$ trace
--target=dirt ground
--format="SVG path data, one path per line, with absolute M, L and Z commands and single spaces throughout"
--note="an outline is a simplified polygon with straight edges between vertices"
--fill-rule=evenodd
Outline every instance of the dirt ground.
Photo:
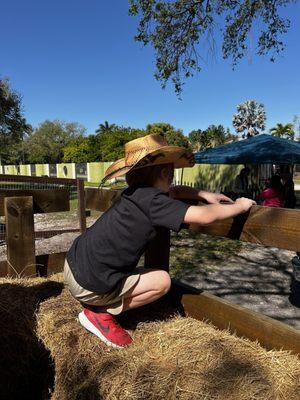
M 296 254 L 292 252 L 253 244 L 244 243 L 238 247 L 234 241 L 218 238 L 214 238 L 204 235 L 198 235 L 198 238 L 193 237 L 187 232 L 181 233 L 187 236 L 181 246 L 191 252 L 200 251 L 200 261 L 197 265 L 197 257 L 193 258 L 193 262 L 175 274 L 183 281 L 196 287 L 209 292 L 232 302 L 246 307 L 286 323 L 300 330 L 300 289 L 298 284 L 298 307 L 292 304 L 290 300 L 292 278 L 293 274 L 291 260 Z M 216 241 L 220 241 L 228 249 L 225 253 L 208 247 Z M 172 250 L 178 255 L 180 240 Z M 201 252 L 208 255 L 201 259 Z
M 187 283 L 233 302 L 269 316 L 300 329 L 300 303 L 296 306 L 291 304 L 290 299 L 292 276 L 292 270 L 291 259 L 295 256 L 293 252 L 235 241 L 198 234 L 183 229 L 179 234 L 173 233 L 170 260 L 170 272 L 172 276 L 178 278 Z M 74 233 L 64 233 L 48 239 L 36 239 L 36 254 L 43 254 L 67 251 L 78 234 Z M 68 218 L 63 218 L 59 215 L 39 215 L 35 217 L 35 230 L 78 228 L 76 213 L 69 213 Z M 6 247 L 3 242 L 0 246 L 0 259 L 4 259 L 6 255 Z M 95 214 L 87 218 L 87 226 L 91 225 L 100 214 Z

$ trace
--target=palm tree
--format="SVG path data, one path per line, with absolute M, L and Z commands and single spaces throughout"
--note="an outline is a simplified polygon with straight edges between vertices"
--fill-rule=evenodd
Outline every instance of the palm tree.
M 285 138 L 292 140 L 294 140 L 295 134 L 294 127 L 292 123 L 285 124 L 277 123 L 277 125 L 269 130 L 272 135 L 273 136 Z
M 293 126 L 295 134 L 294 139 L 295 140 L 296 140 L 300 141 L 300 115 L 295 115 L 293 119 Z M 297 140 L 296 138 L 297 136 Z
M 226 140 L 226 135 L 225 128 L 221 125 L 215 126 L 217 125 L 211 125 L 207 128 L 206 133 L 207 135 L 210 139 L 210 147 L 215 147 L 220 145 L 225 144 Z
M 225 128 L 221 125 L 215 126 L 217 125 L 210 125 L 207 129 L 203 131 L 200 129 L 191 131 L 188 136 L 190 144 L 194 151 L 200 151 L 205 150 L 209 148 L 214 147 L 225 144 L 232 141 L 237 140 L 237 136 L 230 133 L 228 128 L 225 132 Z
M 233 125 L 238 133 L 242 133 L 242 137 L 248 137 L 254 136 L 260 133 L 259 130 L 264 130 L 265 126 L 266 116 L 263 103 L 262 105 L 253 100 L 249 100 L 237 106 L 237 113 L 233 117 Z
M 111 125 L 107 122 L 109 121 L 105 121 L 104 124 L 99 124 L 99 126 L 97 130 L 95 132 L 96 134 L 100 133 L 104 133 L 111 132 L 116 126 L 115 124 L 111 124 Z

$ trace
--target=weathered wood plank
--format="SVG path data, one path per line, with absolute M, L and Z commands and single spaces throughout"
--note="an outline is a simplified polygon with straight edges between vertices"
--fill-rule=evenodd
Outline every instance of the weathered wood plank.
M 41 255 L 36 256 L 37 271 L 39 276 L 48 276 L 55 273 L 62 272 L 66 255 L 66 252 L 59 252 L 61 253 L 56 253 Z
M 0 277 L 4 277 L 7 276 L 7 262 L 6 260 L 2 260 L 1 262 L 0 260 Z
M 78 203 L 77 212 L 79 220 L 79 224 L 81 233 L 84 233 L 86 230 L 86 223 L 85 204 L 85 198 L 84 181 L 81 179 L 77 179 L 77 193 Z
M 173 283 L 173 290 L 177 291 L 177 294 L 181 292 L 181 300 L 186 314 L 199 320 L 207 320 L 220 329 L 227 329 L 241 337 L 245 337 L 251 340 L 258 341 L 261 345 L 267 349 L 280 349 L 289 350 L 300 356 L 300 331 L 293 328 L 281 322 L 225 300 L 206 292 L 199 293 L 195 293 L 195 289 L 182 284 L 178 281 Z M 185 294 L 183 293 L 194 293 L 195 294 Z
M 52 274 L 62 272 L 66 255 L 66 252 L 62 252 L 58 253 L 46 254 L 36 256 L 36 269 L 39 276 L 48 276 Z M 4 260 L 0 262 L 0 277 L 4 277 L 7 276 L 7 262 Z
M 9 276 L 36 276 L 35 255 L 34 221 L 33 216 L 33 202 L 32 197 L 26 196 L 28 197 L 6 197 L 4 203 L 6 222 L 7 263 L 7 272 Z
M 55 230 L 39 231 L 35 231 L 35 238 L 50 238 L 54 236 L 59 235 L 66 233 L 75 233 L 80 232 L 80 229 L 76 228 L 72 228 L 68 229 L 61 229 Z M 1 233 L 0 236 L 0 240 L 5 240 L 6 235 L 4 234 L 6 233 Z
M 0 216 L 4 216 L 4 197 L 16 197 L 33 196 L 33 209 L 34 213 L 45 213 L 65 211 L 70 211 L 69 194 L 68 189 L 43 189 L 21 190 L 13 190 L 0 189 Z
M 76 186 L 76 179 L 64 178 L 49 177 L 45 176 L 40 177 L 34 176 L 20 175 L 0 174 L 0 182 L 26 182 L 43 184 L 44 183 L 51 184 L 55 184 L 72 185 Z
M 103 189 L 99 188 L 100 189 L 94 188 L 85 188 L 86 200 L 86 208 L 92 210 L 104 212 L 114 204 L 114 203 L 121 194 L 123 190 L 116 189 L 112 190 Z
M 194 224 L 189 225 L 191 230 L 211 235 L 221 236 L 239 240 L 249 242 L 295 251 L 299 251 L 300 245 L 300 210 L 257 206 L 253 206 L 249 213 L 243 214 L 232 219 L 229 219 L 205 226 Z

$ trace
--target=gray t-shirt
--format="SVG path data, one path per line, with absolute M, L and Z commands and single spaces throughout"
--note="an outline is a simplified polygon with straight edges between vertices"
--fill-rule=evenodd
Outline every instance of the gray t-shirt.
M 164 227 L 177 232 L 182 228 L 185 214 L 190 205 L 178 200 L 170 198 L 168 194 L 159 189 L 153 187 L 142 185 L 127 188 L 113 206 L 106 211 L 85 233 L 76 238 L 67 255 L 67 259 L 75 279 L 83 288 L 98 293 L 105 293 L 111 290 L 124 278 L 130 275 L 137 265 L 141 256 L 145 251 L 149 242 L 156 236 L 156 227 Z

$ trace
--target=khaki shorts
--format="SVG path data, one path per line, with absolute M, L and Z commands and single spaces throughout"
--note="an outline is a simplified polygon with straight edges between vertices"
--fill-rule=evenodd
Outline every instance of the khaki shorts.
M 64 278 L 65 284 L 71 293 L 73 297 L 82 303 L 102 307 L 103 305 L 103 311 L 107 311 L 111 314 L 116 315 L 121 313 L 123 309 L 124 295 L 126 293 L 136 285 L 140 278 L 140 274 L 145 268 L 136 268 L 133 274 L 122 280 L 120 284 L 119 284 L 110 291 L 104 294 L 98 294 L 85 289 L 78 284 L 74 277 L 67 261 L 65 259 L 64 270 Z

